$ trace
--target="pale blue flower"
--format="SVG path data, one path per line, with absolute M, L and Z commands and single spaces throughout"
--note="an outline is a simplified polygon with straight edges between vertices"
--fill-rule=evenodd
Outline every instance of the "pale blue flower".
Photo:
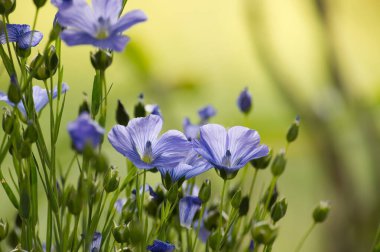
M 9 42 L 15 42 L 19 48 L 23 49 L 27 49 L 31 47 L 33 47 L 39 44 L 43 37 L 42 33 L 38 31 L 32 31 L 30 30 L 30 26 L 25 24 L 22 25 L 18 24 L 6 24 L 7 34 L 8 32 L 8 38 Z M 0 33 L 0 42 L 1 44 L 5 44 L 7 43 L 6 34 L 4 28 Z
M 92 8 L 87 4 L 83 4 L 83 1 L 74 1 L 71 3 L 68 1 L 56 0 L 55 2 L 59 9 L 57 16 L 57 20 L 61 26 L 65 27 L 61 34 L 62 41 L 65 41 L 67 45 L 71 46 L 89 44 L 102 49 L 107 49 L 117 51 L 122 51 L 130 39 L 126 36 L 122 35 L 123 32 L 136 24 L 144 21 L 148 18 L 146 16 L 141 10 L 134 10 L 120 17 L 119 16 L 122 9 L 122 0 L 92 0 Z
M 38 86 L 33 86 L 33 95 L 32 93 L 35 109 L 37 113 L 41 111 L 49 102 L 49 98 L 48 95 L 47 90 L 42 88 Z M 0 91 L 0 101 L 4 101 L 11 106 L 15 107 L 15 104 L 9 101 L 8 95 Z M 17 103 L 17 107 L 21 113 L 25 116 L 26 116 L 26 111 L 24 106 L 22 102 Z M 63 82 L 62 86 L 61 93 L 66 93 L 69 88 L 67 84 Z M 53 99 L 57 97 L 58 95 L 58 89 L 56 86 L 53 91 L 52 97 Z
M 265 156 L 267 155 L 269 151 L 267 145 L 260 145 L 260 135 L 255 131 L 245 127 L 239 126 L 232 127 L 227 131 L 223 126 L 215 124 L 209 124 L 201 127 L 200 130 L 200 139 L 195 139 L 193 142 L 194 150 L 202 156 L 208 161 L 217 169 L 221 170 L 228 174 L 238 170 L 246 165 L 250 160 Z
M 162 120 L 160 116 L 154 115 L 148 115 L 150 116 L 137 118 L 130 120 L 127 126 L 117 125 L 113 127 L 108 135 L 108 139 L 114 148 L 133 162 L 136 167 L 140 169 L 150 169 L 163 166 L 170 167 L 174 167 L 180 163 L 184 159 L 191 148 L 191 143 L 188 142 L 184 134 L 176 130 L 170 130 L 158 138 L 158 135 L 162 127 Z
M 181 226 L 189 229 L 191 226 L 195 215 L 198 210 L 200 209 L 201 205 L 201 200 L 197 197 L 191 196 L 187 196 L 183 198 L 182 198 L 179 203 L 179 212 L 180 224 Z

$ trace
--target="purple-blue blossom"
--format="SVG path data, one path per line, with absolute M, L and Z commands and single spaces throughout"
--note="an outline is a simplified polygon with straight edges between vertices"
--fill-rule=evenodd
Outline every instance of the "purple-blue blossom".
M 147 246 L 147 250 L 153 252 L 171 252 L 175 250 L 175 246 L 172 244 L 158 240 L 154 240 L 153 245 Z
M 192 149 L 188 154 L 186 158 L 173 168 L 167 168 L 165 165 L 161 167 L 157 167 L 163 178 L 168 173 L 173 181 L 177 181 L 181 179 L 182 178 L 189 179 L 207 171 L 212 168 L 212 165 L 203 158 L 196 152 Z
M 240 94 L 237 101 L 238 108 L 244 113 L 247 114 L 249 113 L 252 107 L 252 96 L 248 90 L 247 86 Z
M 95 232 L 93 236 L 92 242 L 90 248 L 90 252 L 99 252 L 100 250 L 102 240 L 102 236 L 100 232 Z
M 201 201 L 198 197 L 192 196 L 186 196 L 179 201 L 179 211 L 180 225 L 188 229 L 191 228 L 192 223 L 195 215 L 198 210 L 200 209 L 201 205 Z
M 189 141 L 193 139 L 194 139 L 198 138 L 200 129 L 200 126 L 191 123 L 189 118 L 186 117 L 183 122 L 183 127 L 184 133 Z
M 42 88 L 38 86 L 33 86 L 33 95 L 32 93 L 35 109 L 37 113 L 39 112 L 49 103 L 49 99 L 47 90 Z M 9 99 L 6 93 L 2 92 L 0 92 L 0 101 L 3 101 L 13 107 L 15 106 L 15 104 L 9 101 Z M 25 116 L 26 116 L 26 112 L 23 102 L 18 102 L 17 107 L 21 113 Z M 61 93 L 66 93 L 69 88 L 67 84 L 63 82 L 61 90 Z M 58 95 L 58 89 L 56 86 L 53 90 L 52 98 L 55 99 Z
M 27 48 L 33 47 L 39 44 L 43 37 L 42 33 L 38 31 L 31 31 L 30 26 L 25 24 L 22 25 L 18 24 L 6 24 L 6 26 L 8 37 L 9 42 L 15 42 L 19 48 L 24 49 L 29 49 Z M 5 30 L 0 31 L 0 43 L 2 44 L 6 44 L 7 40 Z
M 245 166 L 250 160 L 262 157 L 267 155 L 269 151 L 267 145 L 260 145 L 260 136 L 256 131 L 245 127 L 239 126 L 232 127 L 227 131 L 223 126 L 216 124 L 209 124 L 201 127 L 200 130 L 200 139 L 194 139 L 193 144 L 194 150 L 197 152 L 217 169 L 229 174 L 234 172 Z
M 121 34 L 134 25 L 144 21 L 147 19 L 146 15 L 140 10 L 131 11 L 120 17 L 119 16 L 122 9 L 122 0 L 92 0 L 92 8 L 83 0 L 71 1 L 55 0 L 54 3 L 59 9 L 57 16 L 57 20 L 61 26 L 65 27 L 61 34 L 61 38 L 68 46 L 83 45 L 92 45 L 99 48 L 122 52 L 130 38 Z
M 93 148 L 97 148 L 100 143 L 104 134 L 104 130 L 96 121 L 92 120 L 90 116 L 87 112 L 82 112 L 76 120 L 68 124 L 67 129 L 70 135 L 74 148 L 78 151 L 83 151 L 86 145 L 90 145 Z
M 201 124 L 207 123 L 208 120 L 212 117 L 216 115 L 216 110 L 213 106 L 209 105 L 206 106 L 198 110 L 198 114 L 201 120 Z
M 184 159 L 191 148 L 191 143 L 186 138 L 184 134 L 176 130 L 169 130 L 160 137 L 158 136 L 162 128 L 162 120 L 160 116 L 154 115 L 148 115 L 150 116 L 137 118 L 130 120 L 127 126 L 117 125 L 113 127 L 108 135 L 108 138 L 113 147 L 120 153 L 128 158 L 138 169 L 150 169 L 163 166 L 170 167 L 174 167 L 177 165 Z

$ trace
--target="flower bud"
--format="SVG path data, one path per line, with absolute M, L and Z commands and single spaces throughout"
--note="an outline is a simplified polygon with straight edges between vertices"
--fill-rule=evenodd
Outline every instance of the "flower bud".
M 248 90 L 247 86 L 240 94 L 237 101 L 238 108 L 244 113 L 247 114 L 251 111 L 252 105 L 252 96 Z
M 22 158 L 26 158 L 30 157 L 32 151 L 31 148 L 31 143 L 28 141 L 22 141 L 20 146 L 19 153 L 21 157 Z
M 17 79 L 15 76 L 12 76 L 11 79 L 8 91 L 8 97 L 9 101 L 15 104 L 17 104 L 21 101 L 22 97 L 21 89 Z
M 273 176 L 278 177 L 284 172 L 286 164 L 285 152 L 284 150 L 280 150 L 280 151 L 276 156 L 272 164 L 271 169 Z
M 320 223 L 324 222 L 327 217 L 331 207 L 330 208 L 330 204 L 326 201 L 321 201 L 315 209 L 314 208 L 313 214 L 313 218 L 316 223 Z
M 272 225 L 267 221 L 260 221 L 262 222 L 255 223 L 252 228 L 251 231 L 252 236 L 255 242 L 255 243 L 260 244 L 269 245 L 273 243 L 277 236 L 278 230 Z
M 76 216 L 78 216 L 80 213 L 82 209 L 82 203 L 81 198 L 77 191 L 71 186 L 69 186 L 67 190 L 68 190 L 68 194 L 67 205 L 68 208 L 70 213 Z
M 231 205 L 233 208 L 238 209 L 240 206 L 240 204 L 242 200 L 241 189 L 238 189 L 233 196 L 231 200 Z
M 144 117 L 146 116 L 146 112 L 145 107 L 143 102 L 144 98 L 144 96 L 145 95 L 141 94 L 139 96 L 139 102 L 135 105 L 134 110 L 134 116 L 135 118 L 140 117 Z
M 109 193 L 114 191 L 118 188 L 120 180 L 120 178 L 118 170 L 111 168 L 105 175 L 103 184 L 105 191 Z
M 79 109 L 78 115 L 80 115 L 84 112 L 88 113 L 89 115 L 90 113 L 90 107 L 87 100 L 85 99 L 80 106 Z
M 0 0 L 0 15 L 8 16 L 11 13 L 15 10 L 16 4 L 16 0 Z
M 124 236 L 128 238 L 128 240 L 132 245 L 136 245 L 141 243 L 142 240 L 143 242 L 144 237 L 143 226 L 142 224 L 136 221 L 131 221 L 127 226 L 126 230 L 125 231 Z
M 2 127 L 5 133 L 7 134 L 11 134 L 13 131 L 15 125 L 15 121 L 16 119 L 14 115 L 10 111 L 6 110 L 3 115 Z
M 32 143 L 36 142 L 38 138 L 38 135 L 36 127 L 34 123 L 29 123 L 25 131 L 24 132 L 23 136 L 25 141 Z
M 267 156 L 266 156 L 251 160 L 250 162 L 255 169 L 263 169 L 267 168 L 271 161 L 273 153 L 273 150 L 271 149 L 269 149 L 269 152 Z
M 298 136 L 300 122 L 300 118 L 298 115 L 295 120 L 292 124 L 288 130 L 286 138 L 288 143 L 290 143 L 296 140 Z
M 129 116 L 120 100 L 118 100 L 118 104 L 116 112 L 116 122 L 121 125 L 126 126 L 128 125 L 129 120 Z
M 242 216 L 247 215 L 247 214 L 249 211 L 249 196 L 244 196 L 241 201 L 239 208 L 239 215 Z
M 203 183 L 198 194 L 198 196 L 201 200 L 204 203 L 208 202 L 210 198 L 211 194 L 211 184 L 210 180 L 206 179 Z
M 278 221 L 285 216 L 287 209 L 288 204 L 287 203 L 285 198 L 284 198 L 279 201 L 275 203 L 271 209 L 271 217 L 274 222 L 276 222 Z
M 16 53 L 18 57 L 22 58 L 26 58 L 30 56 L 31 52 L 31 48 L 30 47 L 23 49 L 25 48 L 20 48 L 16 43 Z
M 103 71 L 107 69 L 112 63 L 113 59 L 113 56 L 111 52 L 104 50 L 98 50 L 98 51 L 94 53 L 92 51 L 90 55 L 91 62 L 94 68 L 94 69 Z
M 47 1 L 48 0 L 33 0 L 34 3 L 37 8 L 40 8 L 44 6 Z
M 100 153 L 98 155 L 94 155 L 96 156 L 92 159 L 93 165 L 93 167 L 97 172 L 102 173 L 106 171 L 107 171 L 108 167 L 109 167 L 109 163 L 107 158 L 104 154 Z
M 50 46 L 45 55 L 38 54 L 32 61 L 30 65 L 30 72 L 34 74 L 33 77 L 38 80 L 45 80 L 49 78 L 54 75 L 57 69 L 59 60 L 54 46 Z
M 9 227 L 7 222 L 6 221 L 4 222 L 1 218 L 0 221 L 0 241 L 4 240 L 8 234 Z
M 116 224 L 112 230 L 113 238 L 114 236 L 115 241 L 119 243 L 123 243 L 127 242 L 127 240 L 124 234 L 126 229 L 126 225 L 125 224 L 117 226 L 116 227 Z
M 46 68 L 47 69 L 50 76 L 54 75 L 58 67 L 59 61 L 59 60 L 58 56 L 56 52 L 56 48 L 52 45 L 48 48 L 45 58 L 45 62 Z

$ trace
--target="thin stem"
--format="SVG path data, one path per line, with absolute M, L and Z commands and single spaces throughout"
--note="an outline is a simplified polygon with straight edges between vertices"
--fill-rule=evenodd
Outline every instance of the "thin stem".
M 227 181 L 228 180 L 224 180 L 223 185 L 223 187 L 221 197 L 220 209 L 219 212 L 220 210 L 219 223 L 219 228 L 220 232 L 222 230 L 223 216 L 223 209 L 224 201 L 224 197 Z
M 375 252 L 373 251 L 375 251 L 376 244 L 377 245 L 380 240 L 380 225 L 379 223 L 377 230 L 375 238 L 372 245 L 371 251 Z
M 312 224 L 306 232 L 298 244 L 298 245 L 295 250 L 295 252 L 299 252 L 301 249 L 306 240 L 313 230 L 316 225 L 316 222 L 313 222 Z
M 195 237 L 193 246 L 192 246 L 194 251 L 196 251 L 196 247 L 200 230 L 203 217 L 207 204 L 207 203 L 203 204 L 202 203 L 201 210 L 199 217 L 198 224 L 196 232 L 196 236 Z
M 275 186 L 277 181 L 277 177 L 273 176 L 271 182 L 270 186 L 264 207 L 262 219 L 264 219 L 268 211 L 267 209 L 268 209 L 269 204 L 272 197 Z
M 254 174 L 250 188 L 249 195 L 250 200 L 252 197 L 253 191 L 257 176 L 258 172 L 258 169 L 253 169 L 255 170 L 254 173 Z

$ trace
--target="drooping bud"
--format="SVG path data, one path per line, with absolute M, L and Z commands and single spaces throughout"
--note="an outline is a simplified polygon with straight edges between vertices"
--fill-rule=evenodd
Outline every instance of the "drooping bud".
M 116 122 L 121 125 L 126 126 L 127 126 L 130 118 L 129 117 L 129 116 L 120 100 L 118 100 L 118 103 L 116 113 Z
M 134 110 L 134 114 L 135 118 L 140 117 L 144 117 L 146 116 L 146 112 L 144 104 L 144 95 L 141 93 L 139 96 L 139 100 L 137 104 L 135 105 Z
M 118 188 L 120 180 L 119 171 L 114 168 L 111 168 L 105 175 L 103 184 L 105 191 L 109 193 L 114 191 Z
M 98 51 L 94 53 L 92 51 L 90 55 L 91 62 L 94 68 L 94 69 L 103 71 L 107 69 L 112 63 L 113 59 L 113 56 L 111 52 L 104 50 L 98 50 Z
M 269 165 L 271 161 L 273 153 L 273 150 L 271 149 L 269 149 L 269 152 L 267 156 L 266 156 L 251 160 L 250 162 L 255 169 L 266 169 Z
M 330 206 L 329 202 L 325 201 L 321 201 L 315 209 L 314 208 L 313 214 L 313 218 L 316 223 L 320 223 L 324 222 L 328 215 L 331 207 Z
M 8 234 L 9 227 L 7 222 L 2 220 L 1 218 L 0 220 L 0 241 L 4 240 Z
M 287 202 L 285 198 L 284 198 L 279 201 L 275 203 L 271 209 L 271 217 L 274 222 L 276 222 L 278 221 L 285 216 L 287 210 L 287 206 L 288 206 Z
M 292 124 L 288 130 L 286 137 L 288 143 L 290 143 L 296 140 L 298 136 L 299 129 L 300 123 L 300 118 L 298 115 L 295 120 Z
M 16 4 L 16 0 L 0 0 L 0 15 L 8 16 L 11 13 L 15 10 Z
M 44 6 L 47 1 L 48 0 L 33 0 L 34 3 L 37 8 L 40 8 Z
M 16 77 L 15 76 L 11 76 L 11 79 L 10 84 L 8 90 L 8 97 L 9 101 L 15 104 L 17 104 L 21 101 L 22 97 L 22 94 L 20 86 Z
M 38 138 L 38 133 L 35 124 L 32 122 L 30 122 L 27 127 L 23 134 L 24 140 L 29 142 L 32 143 L 36 142 Z
M 242 216 L 247 215 L 249 211 L 249 196 L 244 196 L 241 201 L 239 208 L 239 215 Z
M 206 179 L 203 183 L 198 194 L 198 197 L 201 199 L 202 203 L 205 203 L 209 201 L 211 194 L 211 184 L 210 180 Z
M 238 189 L 235 193 L 231 200 L 231 205 L 233 208 L 238 209 L 240 206 L 240 204 L 242 200 L 242 194 L 241 189 Z
M 276 227 L 275 227 L 267 221 L 260 221 L 262 222 L 255 223 L 252 228 L 251 231 L 252 236 L 255 242 L 255 243 L 260 244 L 269 245 L 273 243 L 277 236 L 278 231 Z
M 287 160 L 286 159 L 285 155 L 285 151 L 282 149 L 276 156 L 273 162 L 271 167 L 271 171 L 274 177 L 278 177 L 284 172 Z

